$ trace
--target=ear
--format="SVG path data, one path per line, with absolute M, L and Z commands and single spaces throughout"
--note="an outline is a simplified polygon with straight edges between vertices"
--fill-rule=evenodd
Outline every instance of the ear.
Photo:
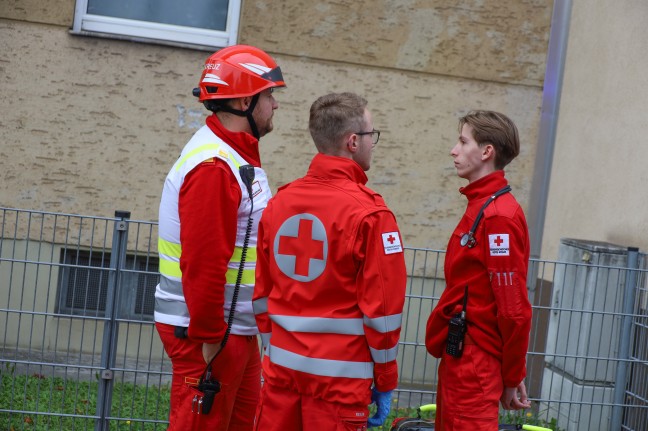
M 487 144 L 482 147 L 482 161 L 494 160 L 495 158 L 495 150 L 493 145 L 491 144 Z
M 243 106 L 243 110 L 246 111 L 250 106 L 251 105 L 252 97 L 244 97 L 242 101 Z
M 346 143 L 347 149 L 352 153 L 358 152 L 357 151 L 359 146 L 357 141 L 359 136 L 354 133 L 351 133 L 348 137 Z

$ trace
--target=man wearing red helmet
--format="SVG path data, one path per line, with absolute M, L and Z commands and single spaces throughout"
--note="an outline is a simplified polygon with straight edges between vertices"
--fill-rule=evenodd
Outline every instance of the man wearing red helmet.
M 193 92 L 212 114 L 190 140 L 166 177 L 159 210 L 159 232 L 160 282 L 156 289 L 155 317 L 156 327 L 173 367 L 169 430 L 247 431 L 252 429 L 260 388 L 260 356 L 257 340 L 258 331 L 251 305 L 256 259 L 257 225 L 271 193 L 265 172 L 260 168 L 259 139 L 273 130 L 273 111 L 279 107 L 272 93 L 275 88 L 285 86 L 280 68 L 268 54 L 253 46 L 237 45 L 220 50 L 207 59 L 199 85 Z

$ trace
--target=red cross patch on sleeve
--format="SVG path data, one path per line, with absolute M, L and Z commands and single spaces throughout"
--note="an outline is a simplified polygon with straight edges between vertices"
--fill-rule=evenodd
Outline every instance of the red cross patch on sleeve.
M 488 234 L 489 240 L 490 256 L 510 256 L 509 243 L 509 234 Z
M 382 233 L 382 238 L 385 254 L 389 254 L 398 253 L 403 251 L 400 239 L 399 232 L 389 232 L 387 233 Z

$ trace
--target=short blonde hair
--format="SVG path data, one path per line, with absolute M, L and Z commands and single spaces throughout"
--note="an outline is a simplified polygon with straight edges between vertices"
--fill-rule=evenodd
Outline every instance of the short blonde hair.
M 311 106 L 309 120 L 309 130 L 312 138 L 319 152 L 326 154 L 333 154 L 338 150 L 346 135 L 361 130 L 364 125 L 364 117 L 367 101 L 362 97 L 354 93 L 346 92 L 342 93 L 332 93 L 319 97 Z

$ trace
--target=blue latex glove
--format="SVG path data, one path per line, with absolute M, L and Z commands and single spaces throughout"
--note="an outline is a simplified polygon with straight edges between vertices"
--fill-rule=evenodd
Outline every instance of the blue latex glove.
M 383 425 L 388 416 L 391 409 L 392 391 L 382 392 L 378 391 L 375 387 L 372 390 L 372 394 L 371 398 L 372 404 L 376 404 L 377 409 L 375 414 L 369 418 L 368 423 L 369 428 L 373 427 L 377 427 Z

